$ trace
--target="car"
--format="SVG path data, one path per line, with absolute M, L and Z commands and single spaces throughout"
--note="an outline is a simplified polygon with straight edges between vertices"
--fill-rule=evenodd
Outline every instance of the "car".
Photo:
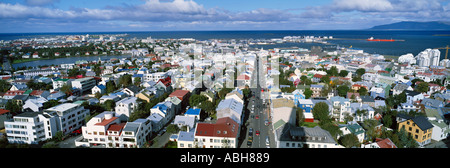
M 265 125 L 268 126 L 269 124 L 269 122 L 266 118 L 265 123 Z
M 253 129 L 251 128 L 249 128 L 248 134 L 249 136 L 253 136 Z
M 254 137 L 250 136 L 248 137 L 247 146 L 250 147 L 251 147 L 253 138 Z
M 259 119 L 259 115 L 256 115 L 256 119 Z
M 260 134 L 260 133 L 257 129 L 256 134 L 258 137 Z
M 269 136 L 266 136 L 266 145 L 269 146 L 270 144 L 269 140 Z

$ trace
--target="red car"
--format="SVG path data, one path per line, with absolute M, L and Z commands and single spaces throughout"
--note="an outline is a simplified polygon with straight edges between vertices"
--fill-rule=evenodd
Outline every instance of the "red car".
M 259 115 L 256 115 L 256 119 L 259 119 Z
M 260 134 L 260 132 L 258 131 L 256 131 L 256 135 L 259 136 Z

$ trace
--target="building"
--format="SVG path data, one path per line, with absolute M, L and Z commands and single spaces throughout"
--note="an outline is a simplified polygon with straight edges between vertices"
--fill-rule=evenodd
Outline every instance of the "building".
M 56 127 L 58 131 L 62 131 L 64 134 L 68 134 L 75 130 L 79 129 L 82 125 L 86 124 L 84 118 L 90 114 L 90 110 L 88 109 L 84 109 L 84 107 L 79 104 L 71 103 L 64 103 L 44 110 L 44 113 L 46 113 L 52 116 L 56 116 L 56 121 L 57 126 Z
M 305 117 L 305 122 L 314 122 L 314 118 L 313 115 L 312 110 L 314 106 L 314 104 L 311 99 L 299 99 L 297 108 L 298 107 L 302 109 L 303 109 L 304 119 Z
M 8 120 L 12 119 L 12 115 L 10 111 L 5 109 L 0 109 L 0 129 L 3 129 L 4 127 L 4 121 L 8 121 Z
M 313 128 L 305 127 L 296 127 L 291 124 L 285 124 L 284 126 L 279 128 L 280 129 L 275 130 L 275 142 L 277 148 L 343 148 L 343 146 L 339 145 L 334 139 L 328 131 L 324 130 L 318 126 Z
M 190 92 L 187 90 L 175 90 L 175 91 L 171 93 L 168 97 L 174 97 L 174 96 L 178 98 L 182 101 L 181 104 L 181 109 L 184 109 L 189 103 Z
M 7 139 L 9 143 L 37 144 L 42 141 L 49 139 L 56 135 L 56 133 L 61 129 L 58 129 L 58 120 L 56 116 L 41 112 L 26 112 L 17 115 L 13 117 L 13 119 L 4 122 L 5 126 L 5 130 L 7 135 Z
M 87 78 L 82 78 L 73 80 L 71 83 L 73 88 L 75 88 L 79 89 L 81 93 L 85 93 L 87 91 L 91 91 L 91 90 L 95 85 L 96 87 L 96 80 L 92 77 L 85 77 Z
M 65 79 L 57 78 L 59 79 L 55 79 L 53 80 L 52 78 L 53 89 L 57 89 L 62 87 L 63 85 L 68 84 L 69 86 L 73 86 L 71 85 L 73 80 L 74 79 Z
M 197 123 L 195 131 L 194 140 L 194 147 L 201 148 L 238 148 L 238 140 L 240 128 L 240 125 L 232 119 L 228 117 L 224 118 L 220 118 L 214 123 Z
M 344 122 L 346 114 L 347 115 L 351 115 L 351 113 L 350 100 L 343 97 L 337 96 L 330 98 L 330 102 L 331 102 L 333 106 L 332 111 L 332 117 L 336 119 L 340 122 Z
M 233 98 L 230 98 L 220 101 L 216 109 L 217 113 L 217 119 L 221 118 L 228 117 L 232 119 L 239 124 L 243 123 L 242 122 L 243 116 L 243 109 L 244 105 L 239 101 Z
M 82 127 L 82 132 L 83 136 L 75 141 L 76 146 L 96 146 L 110 148 L 127 148 L 142 147 L 151 135 L 151 125 L 150 120 L 144 119 L 138 119 L 132 122 L 121 122 L 119 117 L 116 117 L 114 112 L 106 111 L 90 119 L 87 124 Z
M 94 86 L 92 89 L 92 93 L 94 96 L 97 92 L 101 94 L 105 94 L 106 92 L 106 86 L 105 86 L 101 84 L 100 85 Z
M 433 125 L 429 122 L 427 118 L 423 116 L 419 116 L 413 117 L 407 115 L 399 114 L 397 116 L 397 120 L 398 130 L 404 129 L 407 133 L 413 137 L 413 138 L 418 144 L 421 147 L 431 142 L 431 137 L 433 130 Z
M 365 137 L 365 130 L 356 122 L 351 122 L 348 124 L 341 124 L 340 123 L 339 128 L 342 132 L 342 135 L 353 134 L 357 137 L 359 142 L 362 143 L 364 141 Z M 339 138 L 339 134 L 337 138 L 338 140 Z
M 137 99 L 136 97 L 127 97 L 120 100 L 121 101 L 116 102 L 115 111 L 118 116 L 119 116 L 122 114 L 128 117 L 136 110 L 138 106 Z
M 440 56 L 440 51 L 437 49 L 429 49 L 429 48 L 421 52 L 415 57 L 417 61 L 417 64 L 422 67 L 428 67 L 433 65 L 434 66 L 439 66 Z
M 388 138 L 384 139 L 378 138 L 376 138 L 375 142 L 367 144 L 361 144 L 361 148 L 397 148 L 397 146 Z

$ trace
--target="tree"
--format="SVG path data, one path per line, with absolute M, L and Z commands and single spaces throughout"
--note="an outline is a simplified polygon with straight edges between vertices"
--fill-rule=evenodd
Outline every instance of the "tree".
M 426 82 L 422 82 L 420 83 L 416 86 L 416 90 L 421 93 L 427 92 L 428 90 L 428 86 L 430 85 Z
M 106 100 L 103 105 L 106 110 L 109 111 L 113 111 L 115 107 L 115 103 L 114 100 Z
M 348 86 L 344 85 L 339 85 L 341 86 L 337 87 L 338 95 L 342 97 L 344 97 L 348 94 L 347 93 L 350 89 Z
M 10 111 L 13 115 L 15 115 L 20 113 L 22 109 L 21 108 L 16 102 L 12 100 L 8 100 L 6 104 L 5 105 L 5 109 Z
M 132 85 L 132 76 L 128 74 L 124 75 L 119 78 L 119 85 L 122 87 L 126 87 Z
M 348 75 L 348 71 L 344 70 L 342 70 L 339 72 L 339 76 L 342 77 L 346 77 Z
M 167 126 L 167 132 L 170 133 L 176 133 L 180 130 L 178 126 L 174 124 L 169 124 L 171 125 Z
M 308 88 L 306 88 L 304 92 L 305 98 L 308 99 L 310 98 L 313 92 L 311 92 L 313 91 Z
M 57 105 L 62 104 L 57 100 L 50 100 L 48 101 L 44 103 L 43 102 L 43 107 L 41 108 L 45 109 L 53 107 Z
M 6 92 L 11 88 L 11 84 L 9 83 L 5 80 L 0 80 L 0 92 Z
M 338 142 L 347 148 L 355 147 L 359 147 L 360 145 L 359 141 L 356 135 L 350 133 L 340 137 L 338 141 L 340 141 Z
M 321 81 L 327 84 L 331 83 L 330 82 L 330 78 L 327 74 L 325 77 L 324 75 L 321 79 Z
M 356 70 L 356 72 L 357 76 L 361 77 L 364 73 L 365 75 L 365 71 L 366 72 L 364 68 L 360 68 Z
M 192 107 L 196 106 L 201 103 L 206 101 L 207 99 L 208 98 L 203 95 L 193 94 L 195 95 L 192 95 L 189 99 L 189 105 Z
M 59 90 L 67 95 L 71 93 L 72 92 L 72 88 L 67 84 L 65 84 L 60 88 L 61 89 Z
M 108 81 L 106 84 L 106 93 L 112 93 L 117 89 L 115 83 L 112 81 Z
M 339 72 L 338 74 L 338 68 L 337 70 L 336 66 L 333 66 L 330 68 L 331 69 L 326 71 L 328 75 L 333 76 L 338 76 Z
M 329 105 L 324 102 L 319 102 L 318 104 L 317 102 L 315 106 L 314 106 L 312 111 L 313 113 L 314 118 L 319 120 L 321 122 L 329 122 L 331 121 L 331 117 L 329 115 Z
M 368 94 L 368 90 L 364 87 L 360 87 L 360 90 L 359 88 L 358 92 L 360 95 L 361 96 L 369 95 Z

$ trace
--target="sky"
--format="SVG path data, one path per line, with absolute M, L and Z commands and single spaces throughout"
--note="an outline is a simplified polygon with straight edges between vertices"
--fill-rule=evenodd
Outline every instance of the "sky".
M 393 23 L 403 21 L 450 21 L 450 0 L 0 0 L 0 33 L 53 32 L 103 32 L 126 31 L 158 31 L 225 30 L 343 30 L 366 29 L 378 25 Z

